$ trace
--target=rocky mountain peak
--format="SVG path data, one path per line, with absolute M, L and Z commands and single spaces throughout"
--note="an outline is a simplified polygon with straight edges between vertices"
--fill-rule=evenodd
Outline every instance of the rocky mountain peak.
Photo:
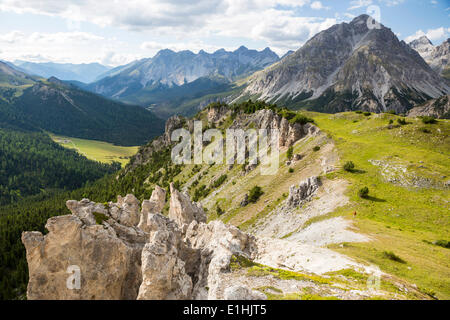
M 409 43 L 410 47 L 418 52 L 421 56 L 430 66 L 434 70 L 438 73 L 442 73 L 450 68 L 450 39 L 448 39 L 438 46 L 434 46 L 430 40 L 425 36 L 421 37 Z
M 430 45 L 433 46 L 432 42 L 426 37 L 428 36 L 421 36 L 420 38 L 416 39 L 411 42 L 410 41 L 410 46 L 414 48 L 417 47 L 426 45 L 426 46 Z
M 424 102 L 431 97 L 438 97 L 449 92 L 450 88 L 444 80 L 434 73 L 421 57 L 406 44 L 398 39 L 390 29 L 382 25 L 378 28 L 368 28 L 369 15 L 360 15 L 349 23 L 341 23 L 319 33 L 308 41 L 304 46 L 273 67 L 250 78 L 242 96 L 248 96 L 272 102 L 290 103 L 295 102 L 297 106 L 302 105 L 318 111 L 337 112 L 354 109 L 362 109 L 378 112 L 392 109 L 402 113 L 413 107 L 417 102 Z

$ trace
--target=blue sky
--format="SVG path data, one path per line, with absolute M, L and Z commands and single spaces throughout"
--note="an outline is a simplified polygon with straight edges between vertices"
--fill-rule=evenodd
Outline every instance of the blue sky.
M 289 50 L 296 50 L 312 36 L 336 23 L 347 22 L 359 14 L 369 13 L 395 32 L 400 39 L 408 41 L 425 34 L 437 45 L 450 36 L 450 0 L 350 0 L 346 1 L 324 0 L 320 1 L 308 0 L 133 0 L 126 1 L 76 0 L 0 0 L 0 59 L 9 60 L 47 61 L 81 63 L 96 62 L 116 66 L 136 59 L 153 56 L 159 49 L 168 48 L 178 51 L 187 49 L 197 52 L 202 49 L 210 53 L 220 48 L 233 50 L 241 45 L 260 50 L 268 46 L 280 55 Z

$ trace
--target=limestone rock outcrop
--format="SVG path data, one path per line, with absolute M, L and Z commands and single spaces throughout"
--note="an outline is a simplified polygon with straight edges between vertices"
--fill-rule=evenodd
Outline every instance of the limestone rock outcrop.
M 317 177 L 312 177 L 300 182 L 298 187 L 294 185 L 291 186 L 289 190 L 289 195 L 287 200 L 287 204 L 292 207 L 298 206 L 304 201 L 305 201 L 311 197 L 321 185 L 320 179 Z
M 27 258 L 29 269 L 29 281 L 27 295 L 29 300 L 40 299 L 132 299 L 136 297 L 140 282 L 140 254 L 141 246 L 138 242 L 130 243 L 118 235 L 113 228 L 106 223 L 102 225 L 86 223 L 79 217 L 75 215 L 68 215 L 49 218 L 46 227 L 50 232 L 44 236 L 39 232 L 24 232 L 21 237 L 27 252 Z M 75 287 L 70 287 L 70 277 L 74 277 Z M 76 282 L 80 283 L 81 287 L 77 289 Z
M 238 285 L 230 287 L 229 287 L 225 290 L 224 297 L 225 300 L 266 300 L 267 298 L 263 293 L 253 290 L 252 290 L 246 286 L 243 286 Z
M 192 289 L 192 280 L 186 272 L 185 263 L 180 256 L 179 247 L 182 246 L 181 241 L 181 234 L 175 222 L 159 214 L 148 214 L 148 221 L 150 236 L 149 242 L 144 247 L 142 253 L 142 274 L 143 280 L 139 290 L 138 299 L 145 300 L 185 299 L 189 299 Z
M 67 206 L 73 214 L 49 218 L 46 227 L 50 232 L 45 236 L 39 232 L 24 232 L 21 237 L 27 252 L 27 260 L 29 267 L 28 299 L 220 299 L 248 294 L 247 298 L 254 299 L 265 298 L 260 294 L 239 288 L 226 291 L 230 284 L 227 280 L 232 256 L 238 255 L 250 258 L 255 255 L 255 238 L 234 227 L 215 221 L 206 224 L 206 215 L 201 207 L 171 185 L 171 193 L 169 217 L 160 214 L 165 204 L 166 191 L 156 186 L 149 200 L 144 200 L 141 206 L 138 200 L 131 194 L 123 198 L 119 196 L 117 203 L 99 204 L 86 199 L 79 201 L 71 200 L 67 201 Z
M 195 220 L 199 222 L 206 222 L 206 215 L 201 205 L 195 202 L 191 202 L 188 194 L 185 194 L 180 192 L 174 188 L 173 183 L 171 183 L 170 186 L 171 197 L 170 202 L 169 217 L 173 220 L 182 228 L 186 228 L 191 222 Z

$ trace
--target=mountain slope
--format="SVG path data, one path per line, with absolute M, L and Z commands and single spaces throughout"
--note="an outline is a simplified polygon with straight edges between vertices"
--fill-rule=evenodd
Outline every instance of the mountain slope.
M 415 104 L 447 94 L 450 90 L 449 85 L 430 68 L 417 52 L 410 48 L 406 43 L 399 41 L 391 30 L 381 25 L 381 29 L 368 29 L 367 24 L 368 15 L 361 15 L 348 24 L 344 23 L 332 27 L 316 35 L 297 51 L 273 66 L 251 77 L 241 99 L 252 97 L 306 107 L 319 111 L 336 112 L 352 109 L 365 109 L 373 111 L 380 111 L 392 109 L 398 112 L 405 112 Z
M 98 63 L 81 64 L 61 63 L 45 62 L 47 63 L 38 63 L 23 61 L 16 61 L 13 63 L 29 74 L 33 74 L 41 77 L 48 78 L 53 76 L 63 80 L 74 80 L 86 83 L 89 83 L 97 79 L 97 77 L 111 69 L 111 67 L 105 66 Z
M 52 141 L 48 135 L 40 132 L 34 132 L 18 131 L 0 128 L 0 163 L 2 163 L 2 170 L 0 170 L 0 205 L 5 205 L 27 196 L 39 194 L 46 189 L 66 189 L 71 190 L 81 187 L 87 180 L 92 182 L 108 174 L 113 173 L 120 169 L 120 164 L 116 163 L 112 165 L 104 164 L 87 159 L 76 151 L 64 148 Z
M 438 46 L 434 46 L 429 39 L 425 36 L 422 37 L 411 42 L 409 45 L 420 54 L 425 61 L 431 66 L 431 68 L 440 74 L 442 74 L 445 78 L 450 79 L 450 39 L 448 39 Z
M 34 78 L 15 70 L 0 62 L 0 114 L 7 116 L 7 120 L 1 120 L 6 125 L 13 125 L 17 127 L 32 127 L 67 136 L 104 141 L 122 145 L 141 145 L 162 132 L 163 128 L 162 121 L 151 112 L 139 106 L 127 105 L 107 99 L 103 97 L 77 88 L 67 84 L 53 77 L 46 80 Z

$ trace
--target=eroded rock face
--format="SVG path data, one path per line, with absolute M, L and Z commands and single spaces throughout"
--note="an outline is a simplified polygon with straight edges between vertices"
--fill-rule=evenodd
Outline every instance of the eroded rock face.
M 173 183 L 170 184 L 171 197 L 170 201 L 169 218 L 175 221 L 180 227 L 185 229 L 191 222 L 195 220 L 199 222 L 206 222 L 206 215 L 202 207 L 197 203 L 190 201 L 189 195 L 180 192 L 174 188 Z
M 149 219 L 150 239 L 143 249 L 142 254 L 142 271 L 143 281 L 140 287 L 139 292 L 138 299 L 143 300 L 148 300 L 185 299 L 189 299 L 192 291 L 192 280 L 185 270 L 185 263 L 180 257 L 179 247 L 181 246 L 181 234 L 175 222 L 159 214 L 149 214 Z
M 265 110 L 261 110 L 255 113 L 254 117 L 258 128 L 270 130 L 271 129 L 275 129 L 279 131 L 279 146 L 290 146 L 303 137 L 311 131 L 318 128 L 310 124 L 302 125 L 298 123 L 290 123 L 287 119 L 282 117 L 271 110 L 267 109 Z
M 169 218 L 160 213 L 165 203 L 165 192 L 162 188 L 156 187 L 150 200 L 144 200 L 141 207 L 139 201 L 132 195 L 118 198 L 118 202 L 105 205 L 92 202 L 86 198 L 80 201 L 71 200 L 66 203 L 72 214 L 50 218 L 45 226 L 50 232 L 45 236 L 38 232 L 24 232 L 21 237 L 26 248 L 30 279 L 27 294 L 30 299 L 216 299 L 244 294 L 242 288 L 225 293 L 230 262 L 233 255 L 240 255 L 251 258 L 255 250 L 255 239 L 236 228 L 215 220 L 206 225 L 206 216 L 202 208 L 189 200 L 188 196 L 179 192 L 171 184 L 171 196 Z M 79 287 L 73 285 L 72 273 L 74 266 L 79 272 Z M 261 298 L 250 292 L 248 297 Z
M 129 243 L 117 235 L 113 228 L 106 223 L 102 225 L 84 223 L 82 219 L 74 214 L 49 218 L 46 227 L 50 232 L 44 237 L 40 232 L 24 232 L 21 237 L 26 249 L 30 280 L 28 285 L 27 296 L 29 300 L 40 299 L 135 299 L 140 285 L 140 243 Z M 68 286 L 68 283 L 72 266 L 76 266 L 79 271 L 80 289 Z
M 251 257 L 255 249 L 254 245 L 255 241 L 253 236 L 244 233 L 235 227 L 223 224 L 221 221 L 214 220 L 207 224 L 194 221 L 190 224 L 186 232 L 185 239 L 186 243 L 192 248 L 200 251 L 200 259 L 198 267 L 197 280 L 194 286 L 192 295 L 194 299 L 218 299 L 223 298 L 223 293 L 224 289 L 222 277 L 227 273 L 232 255 L 239 255 Z
M 408 117 L 412 117 L 429 116 L 437 118 L 441 118 L 446 119 L 450 118 L 450 95 L 446 95 L 437 99 L 433 99 L 419 106 L 415 107 L 408 112 Z
M 299 183 L 299 186 L 292 185 L 289 190 L 289 194 L 287 202 L 289 206 L 294 207 L 300 205 L 304 201 L 311 197 L 316 191 L 320 186 L 320 179 L 317 177 L 311 177 Z
M 140 229 L 148 232 L 147 227 L 147 221 L 149 213 L 161 213 L 163 209 L 166 202 L 166 192 L 162 187 L 156 186 L 149 201 L 145 199 L 142 203 L 142 208 L 141 212 L 140 219 L 138 226 Z
M 222 120 L 224 119 L 224 117 L 231 111 L 225 106 L 219 106 L 215 107 L 211 107 L 208 109 L 207 118 L 209 123 L 213 123 L 216 124 Z

